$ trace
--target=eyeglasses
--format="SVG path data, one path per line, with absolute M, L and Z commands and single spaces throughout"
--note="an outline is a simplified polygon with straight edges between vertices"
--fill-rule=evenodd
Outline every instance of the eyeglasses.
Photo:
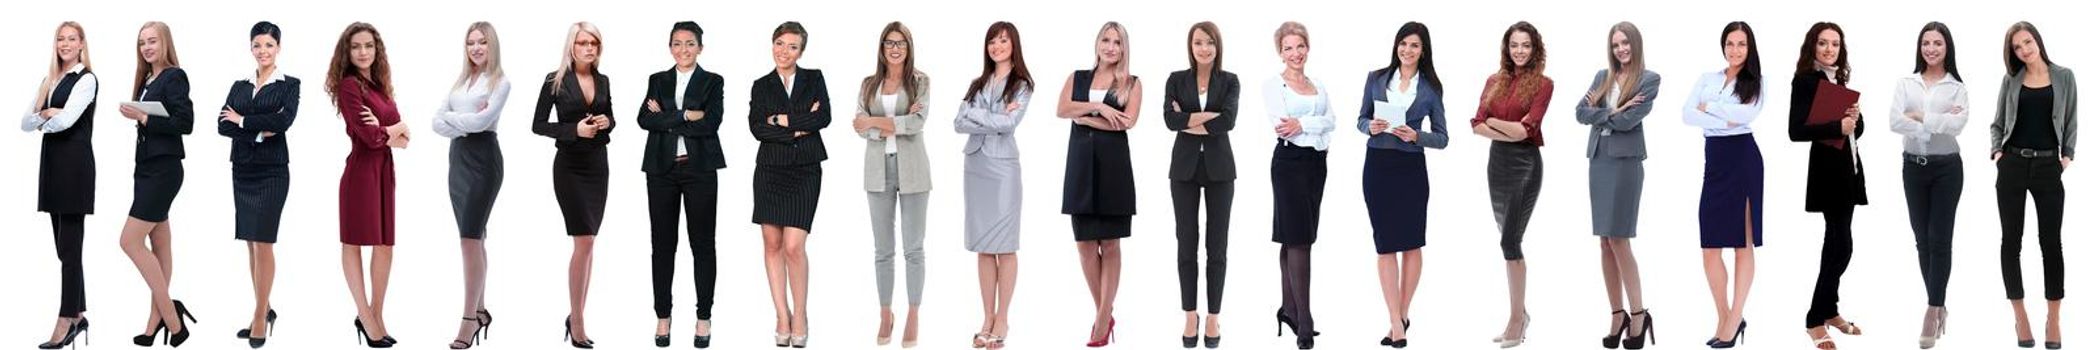
M 909 46 L 909 41 L 897 40 L 882 40 L 881 45 L 885 48 L 905 48 Z

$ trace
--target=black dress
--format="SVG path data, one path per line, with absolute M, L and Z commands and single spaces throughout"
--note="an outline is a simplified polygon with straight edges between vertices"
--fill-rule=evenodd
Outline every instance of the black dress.
M 90 100 L 87 106 L 73 124 L 61 131 L 44 133 L 42 137 L 42 150 L 39 164 L 38 211 L 54 214 L 92 214 L 95 200 L 96 164 L 91 141 L 98 101 Z M 77 83 L 84 79 L 96 79 L 96 75 L 86 70 L 67 74 L 59 81 L 42 108 L 63 108 L 68 102 Z
M 137 125 L 138 135 L 136 143 L 134 177 L 134 199 L 128 215 L 144 221 L 157 223 L 167 221 L 170 208 L 184 180 L 182 161 L 185 156 L 183 136 L 191 133 L 193 126 L 193 104 L 189 96 L 190 88 L 185 72 L 179 68 L 168 68 L 153 77 L 140 89 L 138 102 L 159 102 L 169 112 L 167 116 L 149 115 L 145 124 Z
M 1124 131 L 1108 131 L 1072 123 L 1067 156 L 1062 213 L 1071 215 L 1074 234 L 1077 241 L 1109 240 L 1130 237 L 1132 218 L 1136 213 L 1136 197 L 1128 134 Z M 1091 97 L 1089 89 L 1093 81 L 1093 71 L 1081 70 L 1073 74 L 1071 100 L 1079 102 L 1089 102 L 1097 100 L 1116 110 L 1126 111 L 1127 107 L 1116 91 L 1110 91 L 1103 96 Z
M 805 232 L 811 230 L 820 195 L 822 175 L 821 162 L 828 159 L 820 131 L 831 123 L 831 105 L 824 78 L 819 70 L 796 68 L 792 86 L 786 86 L 776 70 L 752 82 L 748 122 L 752 135 L 760 142 L 753 179 L 752 223 L 799 228 Z M 777 126 L 767 122 L 772 115 L 786 115 L 787 126 Z M 806 132 L 796 137 L 795 132 Z
M 237 124 L 224 120 L 217 122 L 218 133 L 231 139 L 230 161 L 233 167 L 232 176 L 234 194 L 235 224 L 235 239 L 261 243 L 276 243 L 289 185 L 287 131 L 292 124 L 298 111 L 300 80 L 294 77 L 277 76 L 282 80 L 263 81 L 260 91 L 256 89 L 256 82 L 245 80 L 234 83 L 228 93 L 224 108 L 233 110 L 244 117 L 243 123 Z M 262 137 L 263 131 L 276 134 Z
M 600 131 L 592 138 L 578 137 L 575 125 L 589 115 L 613 116 L 609 78 L 600 73 L 592 73 L 596 84 L 593 99 L 586 102 L 575 72 L 561 76 L 551 72 L 547 77 L 537 100 L 533 129 L 534 133 L 556 139 L 557 151 L 552 163 L 552 177 L 556 199 L 562 212 L 568 235 L 596 235 L 602 222 L 606 204 L 609 171 L 606 147 L 615 123 Z M 563 79 L 557 91 L 553 82 L 556 78 Z

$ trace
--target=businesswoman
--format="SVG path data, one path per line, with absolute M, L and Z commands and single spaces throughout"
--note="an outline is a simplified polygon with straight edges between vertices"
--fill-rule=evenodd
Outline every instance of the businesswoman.
M 1641 276 L 1629 239 L 1635 237 L 1644 177 L 1643 159 L 1647 158 L 1642 121 L 1653 111 L 1649 102 L 1656 98 L 1661 80 L 1658 74 L 1645 69 L 1642 35 L 1637 27 L 1629 22 L 1619 22 L 1608 33 L 1609 63 L 1607 68 L 1597 72 L 1594 82 L 1576 106 L 1576 118 L 1579 123 L 1590 126 L 1586 155 L 1589 159 L 1589 185 L 1593 234 L 1600 238 L 1603 279 L 1612 311 L 1609 331 L 1601 342 L 1605 348 L 1643 349 L 1647 342 L 1651 316 L 1643 304 Z
M 858 100 L 860 107 L 853 121 L 854 132 L 866 139 L 864 188 L 867 192 L 874 237 L 874 269 L 881 306 L 880 327 L 876 334 L 876 345 L 888 345 L 895 318 L 889 306 L 895 283 L 895 258 L 899 234 L 906 266 L 909 311 L 902 338 L 903 347 L 914 347 L 917 342 L 918 311 L 925 277 L 923 243 L 926 204 L 931 186 L 929 163 L 921 140 L 929 78 L 915 69 L 913 40 L 909 30 L 899 22 L 891 22 L 882 31 L 875 74 L 862 80 Z M 898 233 L 897 221 L 899 213 L 901 226 Z
M 1931 22 L 1923 27 L 1916 40 L 1914 72 L 1895 81 L 1892 107 L 1888 117 L 1889 130 L 1902 136 L 1902 177 L 1910 221 L 1916 238 L 1917 255 L 1925 287 L 1927 302 L 1918 339 L 1920 348 L 1932 349 L 1946 326 L 1945 294 L 1951 270 L 1953 226 L 1964 182 L 1963 164 L 1956 137 L 1968 122 L 1968 93 L 1956 65 L 1955 45 L 1948 27 L 1941 22 Z
M 407 148 L 410 130 L 401 121 L 392 93 L 390 70 L 384 42 L 378 31 L 369 23 L 357 22 L 348 26 L 339 38 L 329 65 L 327 91 L 344 123 L 352 147 L 346 159 L 340 183 L 339 201 L 341 256 L 343 273 L 356 307 L 357 318 L 354 324 L 366 346 L 376 348 L 390 347 L 398 343 L 390 336 L 384 318 L 385 300 L 392 267 L 395 238 L 396 206 L 393 148 Z M 361 250 L 371 247 L 368 285 Z
M 822 178 L 821 162 L 828 159 L 820 131 L 831 123 L 830 102 L 825 81 L 820 70 L 802 68 L 797 64 L 805 49 L 807 33 L 801 23 L 789 21 L 777 26 L 771 36 L 771 52 L 775 68 L 752 83 L 748 124 L 752 134 L 760 143 L 753 180 L 753 222 L 760 225 L 765 247 L 765 265 L 776 317 L 774 344 L 780 346 L 805 347 L 807 339 L 808 261 L 804 246 L 816 213 Z
M 1682 117 L 1685 124 L 1700 128 L 1705 139 L 1705 161 L 1699 208 L 1700 238 L 1704 268 L 1716 311 L 1717 325 L 1707 345 L 1713 348 L 1732 348 L 1747 325 L 1742 316 L 1755 272 L 1754 249 L 1762 244 L 1761 226 L 1763 178 L 1762 158 L 1752 132 L 1751 124 L 1760 111 L 1764 88 L 1758 49 L 1751 26 L 1744 22 L 1731 22 L 1722 29 L 1720 38 L 1723 57 L 1727 65 L 1723 70 L 1701 75 L 1683 105 Z M 1729 249 L 1735 254 L 1734 270 L 1730 284 L 1722 254 Z
M 684 233 L 690 239 L 695 289 L 697 296 L 694 347 L 710 348 L 710 333 L 716 266 L 714 242 L 718 187 L 717 170 L 726 167 L 718 135 L 722 115 L 723 77 L 700 67 L 696 61 L 703 48 L 702 29 L 695 22 L 684 21 L 672 25 L 668 47 L 675 64 L 671 69 L 650 75 L 646 102 L 637 114 L 640 125 L 649 135 L 643 150 L 642 169 L 647 175 L 651 235 L 654 308 L 657 324 L 654 341 L 657 347 L 669 347 L 678 228 L 680 214 L 687 221 Z
M 1336 127 L 1330 97 L 1322 81 L 1308 76 L 1304 70 L 1311 50 L 1307 27 L 1298 22 L 1290 21 L 1279 25 L 1274 34 L 1275 49 L 1285 68 L 1281 74 L 1269 78 L 1263 87 L 1263 99 L 1276 142 L 1270 162 L 1270 180 L 1273 193 L 1273 213 L 1271 241 L 1279 244 L 1282 299 L 1276 315 L 1278 324 L 1290 325 L 1298 347 L 1306 350 L 1313 346 L 1315 333 L 1309 306 L 1310 249 L 1316 238 L 1327 171 L 1326 158 L 1330 142 L 1329 134 Z
M 1496 221 L 1501 233 L 1500 244 L 1508 273 L 1510 313 L 1505 331 L 1493 340 L 1503 348 L 1518 346 L 1524 342 L 1529 319 L 1526 309 L 1526 266 L 1520 245 L 1541 188 L 1543 139 L 1540 127 L 1553 91 L 1552 80 L 1542 74 L 1545 67 L 1546 51 L 1536 28 L 1527 22 L 1518 22 L 1505 31 L 1502 42 L 1499 69 L 1487 82 L 1476 116 L 1471 121 L 1473 133 L 1493 140 L 1486 173 Z
M 165 331 L 169 334 L 164 344 L 181 345 L 190 336 L 183 318 L 194 321 L 185 305 L 170 297 L 173 268 L 169 210 L 183 182 L 184 136 L 192 132 L 194 121 L 194 114 L 186 72 L 181 68 L 169 28 L 164 22 L 147 22 L 138 33 L 136 70 L 132 93 L 138 103 L 157 104 L 162 110 L 141 109 L 128 105 L 120 107 L 120 114 L 133 121 L 138 133 L 135 155 L 133 202 L 119 240 L 122 251 L 130 258 L 151 291 L 151 312 L 145 334 L 132 338 L 135 345 L 150 346 L 158 332 Z
M 964 160 L 963 190 L 966 207 L 964 214 L 964 247 L 977 254 L 978 279 L 984 317 L 980 330 L 972 337 L 971 346 L 977 348 L 1002 349 L 1009 331 L 1008 318 L 1018 270 L 1017 252 L 1020 243 L 1022 189 L 1019 153 L 1015 132 L 1027 109 L 1034 84 L 1024 62 L 1019 34 L 1015 26 L 1008 22 L 995 22 L 985 33 L 983 56 L 984 70 L 971 82 L 955 120 L 955 131 L 969 136 L 963 148 Z
M 54 243 L 61 266 L 61 289 L 58 316 L 49 340 L 38 345 L 38 349 L 59 349 L 71 345 L 85 333 L 89 325 L 83 314 L 86 309 L 84 271 L 81 259 L 85 230 L 85 217 L 93 212 L 95 185 L 95 163 L 91 141 L 98 88 L 98 77 L 92 72 L 84 30 L 78 22 L 63 22 L 55 30 L 50 66 L 36 92 L 36 97 L 21 121 L 22 131 L 42 134 L 37 193 L 38 210 L 51 216 Z
M 1210 345 L 1220 343 L 1219 316 L 1225 282 L 1227 246 L 1236 167 L 1228 132 L 1235 127 L 1240 87 L 1237 75 L 1221 69 L 1223 46 L 1218 28 L 1213 22 L 1200 22 L 1190 28 L 1187 40 L 1189 69 L 1172 73 L 1167 80 L 1164 121 L 1166 128 L 1176 133 L 1168 176 L 1172 193 L 1175 214 L 1181 308 L 1187 316 L 1181 339 L 1183 347 L 1194 348 L 1197 330 L 1208 329 L 1200 338 Z M 1207 324 L 1202 328 L 1195 328 L 1200 319 L 1195 311 L 1201 262 L 1195 257 L 1204 246 L 1207 250 Z M 1209 212 L 1206 218 L 1207 238 L 1203 241 L 1200 210 L 1205 202 Z
M 594 239 L 602 222 L 608 186 L 608 163 L 606 149 L 614 123 L 609 79 L 598 70 L 602 35 L 595 26 L 587 22 L 577 22 L 569 27 L 560 66 L 544 79 L 534 110 L 533 133 L 555 139 L 556 152 L 552 166 L 554 193 L 563 215 L 566 233 L 572 238 L 573 246 L 568 272 L 569 313 L 564 324 L 570 345 L 577 348 L 593 348 L 594 343 L 585 332 L 585 311 L 592 268 Z
M 1402 26 L 1394 38 L 1390 63 L 1386 67 L 1370 72 L 1364 84 L 1363 98 L 1357 121 L 1357 130 L 1368 136 L 1363 172 L 1363 194 L 1372 229 L 1372 239 L 1378 258 L 1378 276 L 1386 305 L 1390 329 L 1379 346 L 1407 347 L 1410 308 L 1421 274 L 1430 186 L 1424 155 L 1426 148 L 1443 149 L 1448 143 L 1442 85 L 1434 68 L 1431 36 L 1425 24 L 1412 22 Z
M 2041 34 L 2030 22 L 2018 22 L 2006 32 L 2003 54 L 2008 74 L 2001 83 L 1998 108 L 1990 128 L 1992 157 L 1998 169 L 1996 189 L 2002 228 L 2001 261 L 2006 291 L 2014 312 L 2019 347 L 2029 348 L 2034 343 L 2023 301 L 2025 296 L 2019 256 L 2023 242 L 2025 195 L 2029 193 L 2038 216 L 2038 238 L 2043 256 L 2045 297 L 2048 309 L 2045 344 L 2048 349 L 2061 349 L 2060 310 L 2064 292 L 2064 259 L 2061 245 L 2064 193 L 2062 175 L 2074 158 L 2077 124 L 2076 114 L 2077 96 L 2074 72 L 2051 61 Z
M 1705 139 L 1703 180 L 1698 217 L 1703 264 L 1716 312 L 1717 325 L 1707 345 L 1713 348 L 1731 348 L 1736 345 L 1747 326 L 1742 318 L 1755 273 L 1754 248 L 1762 245 L 1763 161 L 1750 126 L 1760 112 L 1765 89 L 1757 45 L 1751 26 L 1744 22 L 1732 22 L 1723 27 L 1720 38 L 1723 58 L 1727 65 L 1723 70 L 1701 75 L 1683 105 L 1682 117 L 1685 124 L 1700 128 Z M 1732 250 L 1735 259 L 1730 283 L 1722 255 L 1725 250 Z
M 233 168 L 235 223 L 235 238 L 247 242 L 255 299 L 255 306 L 249 328 L 237 332 L 236 337 L 247 339 L 250 347 L 259 348 L 264 345 L 276 318 L 270 300 L 276 268 L 273 245 L 276 241 L 289 184 L 287 137 L 285 133 L 294 121 L 298 110 L 300 80 L 279 72 L 276 62 L 282 31 L 275 23 L 257 22 L 250 30 L 249 47 L 257 66 L 252 78 L 235 82 L 228 93 L 217 124 L 218 133 L 231 139 L 231 161 Z
M 1121 256 L 1119 239 L 1131 236 L 1131 222 L 1136 210 L 1133 174 L 1126 131 L 1136 124 L 1142 102 L 1141 82 L 1129 72 L 1127 33 L 1118 22 L 1107 22 L 1095 37 L 1095 65 L 1093 69 L 1076 71 L 1068 77 L 1057 107 L 1057 117 L 1072 120 L 1066 164 L 1062 212 L 1071 216 L 1080 261 L 1095 308 L 1094 322 L 1086 346 L 1101 347 L 1111 343 L 1113 325 L 1112 310 L 1120 282 Z
M 511 85 L 502 68 L 500 42 L 492 23 L 476 22 L 469 26 L 464 38 L 462 70 L 432 121 L 432 131 L 442 137 L 451 138 L 448 184 L 455 220 L 459 228 L 464 282 L 464 307 L 457 336 L 450 348 L 465 349 L 475 345 L 493 318 L 485 306 L 487 267 L 485 244 L 487 224 L 503 179 L 503 160 L 495 129 L 511 90 Z
M 1823 213 L 1826 225 L 1819 274 L 1806 320 L 1807 333 L 1817 347 L 1830 350 L 1836 346 L 1828 335 L 1829 328 L 1848 335 L 1860 335 L 1862 330 L 1842 317 L 1838 308 L 1840 279 L 1849 265 L 1853 248 L 1851 229 L 1855 206 L 1867 204 L 1864 187 L 1864 177 L 1854 145 L 1864 129 L 1857 106 L 1848 106 L 1843 118 L 1836 122 L 1813 123 L 1809 116 L 1817 104 L 1836 103 L 1815 101 L 1823 81 L 1845 86 L 1851 77 L 1845 37 L 1840 27 L 1823 21 L 1810 28 L 1803 42 L 1792 83 L 1789 131 L 1790 139 L 1795 142 L 1811 142 L 1807 177 L 1806 211 Z

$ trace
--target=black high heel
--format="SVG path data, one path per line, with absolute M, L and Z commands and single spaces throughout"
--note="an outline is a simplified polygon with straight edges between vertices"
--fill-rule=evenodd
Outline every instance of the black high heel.
M 361 318 L 354 319 L 354 324 L 358 340 L 370 348 L 390 348 L 398 343 L 389 337 L 383 337 L 376 339 L 370 338 L 365 326 L 361 321 Z
M 491 328 L 493 318 L 491 313 L 487 309 L 477 310 L 477 318 L 480 324 L 480 328 L 475 332 L 480 335 L 480 339 L 485 339 L 492 333 Z M 476 339 L 476 343 L 480 342 Z
M 143 347 L 150 347 L 155 339 L 159 338 L 159 334 L 167 329 L 165 322 L 161 321 L 154 326 L 148 333 L 135 336 L 132 339 L 135 345 Z
M 178 347 L 185 343 L 191 334 L 189 323 L 194 323 L 198 322 L 183 302 L 179 300 L 173 300 L 177 317 L 178 324 L 183 326 L 183 330 L 179 332 L 172 332 L 166 340 L 164 344 L 174 347 Z
M 1607 349 L 1618 349 L 1625 333 L 1628 329 L 1630 323 L 1630 319 L 1625 310 L 1614 310 L 1611 314 L 1613 319 L 1621 321 L 1617 327 L 1608 335 L 1603 338 L 1601 342 L 1603 347 Z
M 262 348 L 266 343 L 266 338 L 274 332 L 274 321 L 279 317 L 272 307 L 266 311 L 265 322 L 268 328 L 263 337 L 253 337 L 252 329 L 242 329 L 236 332 L 236 338 L 247 339 L 251 348 Z
M 1407 347 L 1408 339 L 1393 339 L 1386 336 L 1380 342 L 1380 346 L 1387 346 L 1395 348 L 1403 348 Z M 1405 330 L 1409 331 L 1410 327 L 1410 320 L 1405 318 L 1402 322 L 1401 327 Z
M 1657 337 L 1653 336 L 1653 322 L 1648 309 L 1639 312 L 1628 314 L 1642 321 L 1639 335 L 1635 336 L 1625 336 L 1622 344 L 1625 349 L 1637 350 L 1642 349 L 1650 342 L 1652 344 L 1657 344 Z M 1736 334 L 1736 342 L 1738 338 Z
M 711 332 L 711 320 L 700 320 L 697 322 L 704 322 L 708 327 L 709 335 L 694 335 L 693 340 L 693 344 L 694 348 L 699 348 L 701 349 L 710 348 Z
M 582 349 L 594 349 L 594 342 L 585 340 L 577 339 L 573 337 L 572 318 L 564 318 L 564 341 L 568 341 L 572 347 Z
M 1718 340 L 1714 339 L 1710 345 L 1711 348 L 1718 349 L 1725 349 L 1732 348 L 1739 344 L 1744 343 L 1744 338 L 1745 330 L 1747 327 L 1747 322 L 1743 319 L 1737 328 L 1733 340 Z
M 450 344 L 449 348 L 457 350 L 460 349 L 468 349 L 478 344 L 486 323 L 482 323 L 480 317 L 461 317 L 462 321 L 474 321 L 477 325 L 473 333 L 465 340 L 456 340 Z
M 83 317 L 79 317 L 77 321 L 68 326 L 66 333 L 59 341 L 43 343 L 38 345 L 38 349 L 52 350 L 55 349 L 62 349 L 73 345 L 76 340 L 84 341 L 88 338 L 84 336 L 88 329 L 88 321 Z
M 1277 336 L 1281 336 L 1281 325 L 1287 325 L 1293 334 L 1296 332 L 1297 324 L 1280 309 L 1277 309 Z M 1322 334 L 1320 332 L 1313 331 L 1311 336 L 1317 336 Z

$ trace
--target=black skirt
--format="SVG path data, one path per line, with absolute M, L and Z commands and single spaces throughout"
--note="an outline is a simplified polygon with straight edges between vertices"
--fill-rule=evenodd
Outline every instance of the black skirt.
M 1136 212 L 1136 197 L 1128 134 L 1124 131 L 1106 131 L 1073 124 L 1067 154 L 1062 213 L 1072 215 L 1074 236 L 1079 241 L 1125 238 L 1131 236 L 1130 223 Z
M 282 215 L 288 193 L 289 181 L 288 167 L 284 165 L 235 165 L 232 175 L 234 193 L 235 225 L 235 239 L 259 243 L 276 243 Z
M 492 210 L 503 180 L 504 164 L 496 133 L 489 131 L 464 135 L 453 139 L 451 143 L 448 181 L 450 198 L 460 237 L 468 239 L 484 239 Z
M 144 221 L 157 223 L 166 221 L 172 204 L 182 185 L 184 177 L 184 171 L 180 157 L 156 157 L 137 163 L 134 172 L 133 202 L 129 210 L 129 216 Z
M 819 162 L 799 165 L 768 165 L 760 164 L 755 167 L 753 195 L 752 223 L 798 228 L 804 231 L 811 231 L 813 220 L 817 211 L 822 182 L 822 169 Z
M 562 212 L 568 236 L 596 235 L 602 222 L 608 189 L 608 161 L 604 147 L 577 146 L 560 149 L 554 158 L 552 169 L 552 177 L 556 199 Z
M 1270 176 L 1273 190 L 1274 211 L 1272 241 L 1287 245 L 1312 245 L 1317 239 L 1323 195 L 1327 176 L 1326 152 L 1307 147 L 1300 147 L 1278 144 L 1273 152 L 1270 168 Z
M 1371 147 L 1367 149 L 1362 179 L 1364 200 L 1369 212 L 1375 249 L 1379 255 L 1413 250 L 1424 246 L 1427 221 L 1427 207 L 1430 187 L 1423 153 Z

